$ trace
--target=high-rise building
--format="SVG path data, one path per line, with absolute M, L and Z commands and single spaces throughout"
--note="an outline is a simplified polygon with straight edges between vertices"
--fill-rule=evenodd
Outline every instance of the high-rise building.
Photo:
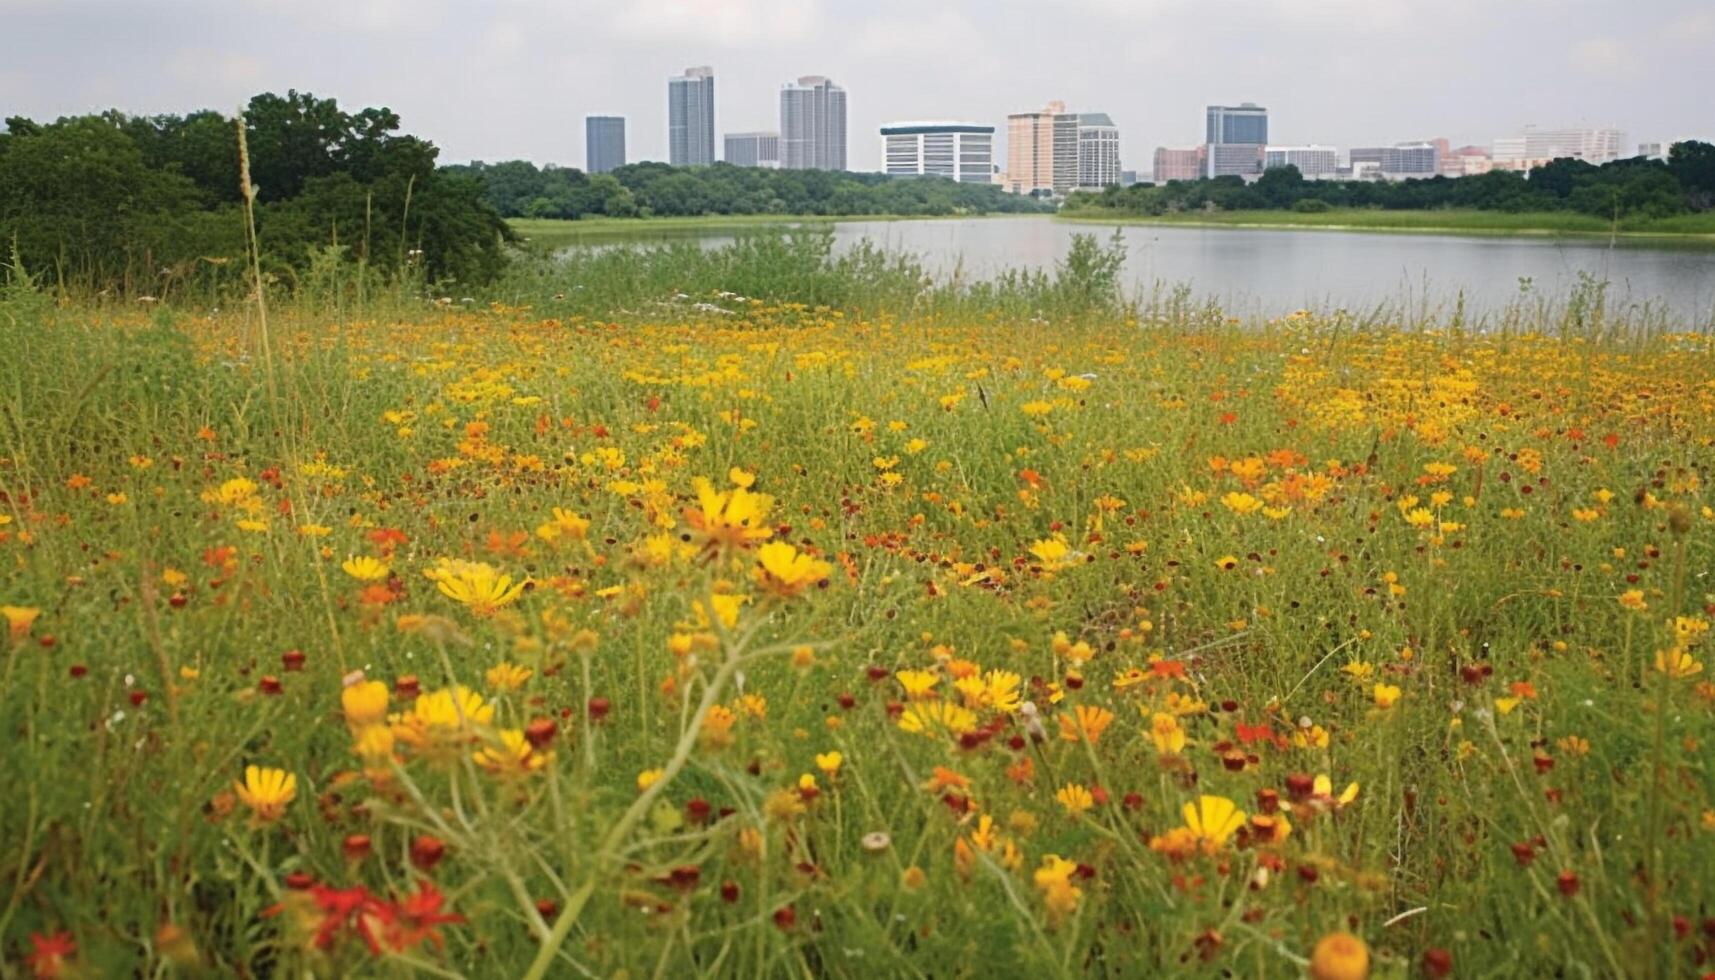
M 625 141 L 625 117 L 586 115 L 586 173 L 607 173 L 626 164 Z
M 1082 113 L 1077 116 L 1077 173 L 1076 186 L 1083 188 L 1100 188 L 1121 183 L 1118 128 L 1106 113 Z
M 1264 169 L 1289 166 L 1296 167 L 1302 176 L 1309 179 L 1333 177 L 1339 168 L 1339 152 L 1335 147 L 1316 145 L 1300 146 L 1267 146 L 1264 155 Z
M 1541 129 L 1527 127 L 1516 135 L 1495 139 L 1492 155 L 1496 166 L 1511 169 L 1526 169 L 1560 158 L 1571 158 L 1598 164 L 1621 158 L 1626 140 L 1624 132 L 1614 128 L 1577 128 Z
M 713 69 L 707 66 L 688 67 L 682 75 L 670 78 L 668 83 L 669 161 L 674 166 L 708 165 L 715 162 L 715 98 Z
M 1056 118 L 1066 114 L 1064 102 L 1054 101 L 1041 110 L 1008 115 L 1008 129 L 1006 187 L 1014 193 L 1028 194 L 1054 190 L 1056 163 Z M 1072 133 L 1071 158 L 1075 167 L 1076 154 L 1074 121 Z
M 1051 193 L 1061 196 L 1078 187 L 1100 187 L 1119 182 L 1118 130 L 1106 113 L 1068 113 L 1063 102 L 1052 101 L 1042 110 L 1008 115 L 1008 163 L 1005 184 L 1013 193 Z
M 1656 141 L 1638 142 L 1636 156 L 1659 160 L 1667 157 L 1667 148 L 1662 142 Z
M 1266 108 L 1247 102 L 1236 106 L 1208 106 L 1206 110 L 1206 144 L 1268 144 L 1268 120 Z
M 729 133 L 724 136 L 724 161 L 735 166 L 777 168 L 781 165 L 780 148 L 780 134 L 773 132 L 758 131 L 743 133 Z
M 1267 109 L 1248 102 L 1235 106 L 1208 106 L 1206 110 L 1206 175 L 1212 177 L 1232 175 L 1248 176 L 1262 173 L 1264 163 L 1264 150 L 1268 141 Z
M 1204 176 L 1206 169 L 1207 146 L 1201 145 L 1196 147 L 1181 149 L 1159 147 L 1154 151 L 1152 177 L 1154 184 L 1162 184 L 1176 180 L 1196 180 Z
M 842 171 L 846 169 L 846 92 L 824 76 L 805 76 L 782 87 L 780 103 L 781 166 L 786 169 L 813 169 Z
M 994 127 L 967 123 L 939 122 L 899 122 L 880 127 L 885 173 L 898 176 L 921 175 L 943 176 L 965 183 L 988 183 L 992 181 Z

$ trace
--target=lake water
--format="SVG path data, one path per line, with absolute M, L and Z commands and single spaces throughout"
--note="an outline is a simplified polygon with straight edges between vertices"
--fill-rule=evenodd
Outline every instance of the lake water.
M 1134 290 L 1185 284 L 1199 297 L 1213 297 L 1234 314 L 1276 315 L 1300 308 L 1357 310 L 1383 303 L 1450 306 L 1462 293 L 1469 309 L 1492 313 L 1519 299 L 1525 290 L 1554 299 L 1567 298 L 1585 273 L 1607 283 L 1609 308 L 1646 304 L 1666 310 L 1687 327 L 1715 325 L 1715 249 L 1662 246 L 1625 240 L 1614 246 L 1589 238 L 1500 237 L 1149 225 L 1117 225 L 1127 252 L 1126 275 Z M 1117 226 L 1053 221 L 1039 216 L 842 222 L 834 226 L 837 248 L 867 239 L 888 249 L 915 253 L 935 274 L 985 278 L 1008 267 L 1051 268 L 1066 252 L 1075 233 L 1094 234 L 1105 241 Z M 709 244 L 732 240 L 731 231 L 706 235 Z

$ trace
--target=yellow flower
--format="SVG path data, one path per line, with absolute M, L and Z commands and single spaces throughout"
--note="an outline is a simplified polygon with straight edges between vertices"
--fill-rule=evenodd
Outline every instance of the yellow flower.
M 273 822 L 281 817 L 287 805 L 296 797 L 296 776 L 281 769 L 259 767 L 252 764 L 246 768 L 244 779 L 234 784 L 235 792 L 241 802 L 251 809 L 256 820 L 263 823 Z
M 843 755 L 838 751 L 832 751 L 825 753 L 819 753 L 814 757 L 817 768 L 825 774 L 831 777 L 837 774 L 843 762 Z
M 1071 549 L 1062 537 L 1056 537 L 1036 541 L 1029 548 L 1030 553 L 1038 559 L 1045 570 L 1054 570 L 1066 564 Z
M 379 681 L 358 680 L 345 686 L 341 693 L 342 706 L 348 725 L 354 730 L 379 723 L 385 718 L 389 695 L 387 686 Z
M 475 615 L 485 617 L 518 599 L 529 581 L 514 583 L 512 579 L 486 563 L 444 557 L 437 559 L 434 567 L 425 571 L 425 576 L 435 583 L 442 594 L 464 605 Z
M 1025 415 L 1032 417 L 1040 417 L 1045 416 L 1053 410 L 1053 405 L 1045 401 L 1037 400 L 1022 404 L 1021 409 Z
M 832 564 L 798 551 L 793 545 L 783 542 L 770 542 L 757 549 L 757 567 L 753 570 L 756 581 L 764 590 L 783 597 L 795 596 L 816 583 L 826 580 L 832 572 Z
M 726 549 L 743 549 L 772 536 L 773 530 L 766 525 L 767 514 L 774 502 L 770 495 L 752 493 L 742 485 L 727 492 L 718 491 L 707 478 L 698 478 L 694 484 L 698 499 L 698 507 L 686 511 L 686 519 L 704 538 L 704 550 L 712 555 Z
M 1247 493 L 1234 491 L 1228 493 L 1221 498 L 1221 502 L 1230 510 L 1239 515 L 1247 515 L 1255 512 L 1263 507 L 1263 501 Z
M 944 732 L 959 736 L 976 729 L 976 715 L 964 707 L 943 701 L 916 701 L 906 707 L 898 720 L 898 727 L 906 732 L 931 736 Z
M 928 670 L 905 669 L 897 671 L 895 676 L 904 688 L 908 698 L 917 699 L 931 696 L 932 690 L 939 682 L 940 676 Z
M 390 572 L 387 564 L 373 557 L 367 555 L 351 557 L 344 561 L 341 566 L 348 575 L 360 581 L 370 582 L 386 579 Z
M 579 540 L 585 539 L 591 522 L 573 511 L 556 506 L 552 510 L 552 520 L 539 525 L 536 530 L 538 537 L 551 542 L 564 538 Z
M 473 753 L 473 760 L 486 771 L 498 776 L 520 776 L 537 771 L 544 767 L 551 757 L 552 752 L 537 752 L 521 730 L 508 729 L 499 732 L 499 744 L 486 746 Z
M 636 785 L 639 792 L 646 791 L 665 775 L 664 769 L 653 768 L 641 771 L 636 778 Z
M 1649 608 L 1643 591 L 1636 589 L 1627 590 L 1621 594 L 1618 601 L 1622 607 L 1635 611 L 1643 611 Z
M 1094 806 L 1093 794 L 1083 785 L 1075 783 L 1069 783 L 1056 792 L 1056 798 L 1072 817 L 1076 817 Z
M 1380 683 L 1376 683 L 1373 688 L 1373 698 L 1376 706 L 1383 709 L 1391 708 L 1401 695 L 1401 689 L 1397 686 Z
M 1370 958 L 1368 949 L 1362 939 L 1345 932 L 1334 932 L 1323 937 L 1314 948 L 1310 963 L 1310 974 L 1313 980 L 1365 980 L 1369 976 Z
M 1165 756 L 1176 755 L 1183 751 L 1186 744 L 1186 736 L 1183 728 L 1173 714 L 1157 712 L 1151 715 L 1151 737 L 1158 752 Z
M 1676 647 L 1669 650 L 1658 651 L 1655 658 L 1655 670 L 1678 680 L 1693 676 L 1703 671 L 1703 664 L 1682 648 Z
M 1229 571 L 1233 570 L 1238 566 L 1239 562 L 1235 556 L 1230 555 L 1226 555 L 1216 559 L 1214 564 L 1218 570 L 1225 571 Z
M 394 735 L 400 740 L 421 750 L 444 757 L 446 748 L 475 741 L 478 737 L 476 728 L 490 726 L 495 710 L 494 705 L 483 701 L 481 695 L 463 686 L 455 684 L 451 687 L 422 694 L 414 701 L 410 710 L 395 717 L 392 727 Z
M 532 669 L 512 664 L 508 661 L 503 661 L 486 671 L 485 678 L 490 689 L 499 692 L 514 691 L 522 687 L 534 673 Z
M 1078 868 L 1078 863 L 1061 858 L 1057 855 L 1050 854 L 1045 856 L 1043 865 L 1034 872 L 1033 881 L 1041 891 L 1051 920 L 1058 921 L 1076 910 L 1082 894 L 1081 889 L 1071 882 Z
M 1338 797 L 1333 797 L 1331 778 L 1326 774 L 1319 774 L 1313 779 L 1312 797 L 1336 808 L 1342 808 L 1354 801 L 1359 794 L 1359 784 L 1355 781 L 1351 782 Z
M 1114 717 L 1111 711 L 1104 708 L 1078 705 L 1072 713 L 1063 713 L 1058 715 L 1062 739 L 1075 742 L 1081 738 L 1093 745 L 1097 744 Z
M 1211 853 L 1220 848 L 1244 823 L 1246 814 L 1227 798 L 1210 795 L 1202 795 L 1196 804 L 1186 803 L 1182 810 L 1187 830 L 1200 842 L 1206 851 Z
M 0 618 L 4 619 L 8 625 L 8 631 L 13 640 L 20 640 L 28 634 L 41 612 L 40 608 L 6 605 L 0 605 Z

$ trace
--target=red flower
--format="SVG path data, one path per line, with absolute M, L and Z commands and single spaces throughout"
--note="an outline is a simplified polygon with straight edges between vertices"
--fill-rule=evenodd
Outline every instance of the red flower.
M 76 943 L 71 931 L 62 931 L 49 935 L 33 931 L 29 938 L 33 950 L 24 959 L 36 978 L 51 978 L 60 976 L 66 960 L 76 954 Z
M 397 901 L 391 908 L 391 915 L 387 922 L 386 938 L 389 946 L 398 952 L 428 941 L 438 949 L 444 947 L 444 941 L 437 927 L 443 924 L 459 924 L 465 922 L 464 916 L 442 912 L 445 896 L 431 883 L 426 881 L 420 884 L 417 891 Z

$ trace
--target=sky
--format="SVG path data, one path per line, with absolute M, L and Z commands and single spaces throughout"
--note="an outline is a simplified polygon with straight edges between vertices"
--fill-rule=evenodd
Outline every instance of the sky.
M 307 90 L 347 107 L 386 106 L 401 114 L 404 130 L 436 142 L 445 162 L 518 159 L 582 167 L 585 114 L 625 115 L 630 160 L 666 157 L 666 79 L 693 64 L 715 68 L 718 132 L 778 129 L 778 88 L 798 75 L 825 74 L 848 91 L 848 165 L 856 171 L 880 168 L 879 125 L 898 120 L 954 119 L 995 125 L 1003 142 L 1006 116 L 1062 99 L 1072 111 L 1106 111 L 1120 128 L 1123 167 L 1147 171 L 1155 146 L 1190 146 L 1202 140 L 1204 105 L 1251 101 L 1270 109 L 1270 142 L 1372 145 L 1437 137 L 1484 145 L 1527 124 L 1616 126 L 1626 131 L 1628 148 L 1641 141 L 1715 137 L 1715 6 L 1710 0 L 1297 0 L 1037 0 L 621 0 L 0 0 L 0 115 L 47 119 L 110 108 L 135 113 L 235 110 L 257 91 Z

